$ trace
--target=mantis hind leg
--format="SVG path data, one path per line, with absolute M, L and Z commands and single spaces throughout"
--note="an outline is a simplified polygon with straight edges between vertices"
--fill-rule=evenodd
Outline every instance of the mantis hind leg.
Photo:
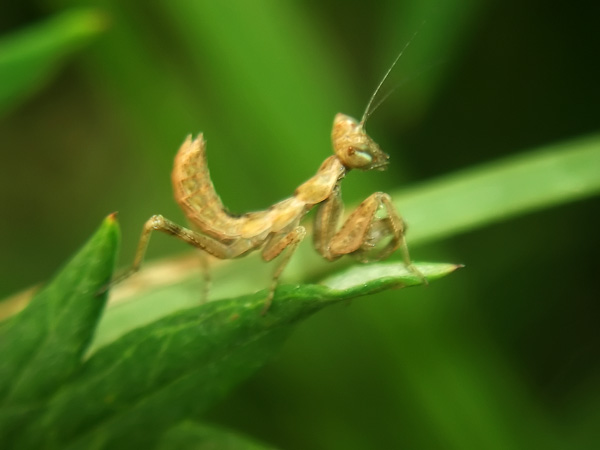
M 203 251 L 221 259 L 227 259 L 234 258 L 244 253 L 253 248 L 253 242 L 246 240 L 232 240 L 229 242 L 222 242 L 211 237 L 194 231 L 181 226 L 165 218 L 161 215 L 154 215 L 144 225 L 140 238 L 132 266 L 126 272 L 112 280 L 101 292 L 105 291 L 114 285 L 128 278 L 139 271 L 142 263 L 153 231 L 159 231 L 173 236 Z M 210 276 L 208 270 L 208 262 L 204 254 L 201 263 L 205 282 L 204 293 L 204 301 L 207 298 L 210 281 Z
M 201 271 L 203 279 L 202 292 L 202 303 L 207 303 L 212 284 L 212 279 L 210 270 L 210 266 L 207 255 L 204 251 L 199 251 L 199 258 L 201 266 Z

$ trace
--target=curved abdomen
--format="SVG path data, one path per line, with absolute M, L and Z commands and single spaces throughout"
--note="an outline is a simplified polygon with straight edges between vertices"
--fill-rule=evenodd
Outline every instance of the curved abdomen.
M 221 240 L 236 239 L 254 239 L 258 241 L 266 238 L 268 234 L 294 227 L 312 206 L 328 198 L 339 178 L 343 177 L 345 170 L 335 155 L 327 159 L 322 165 L 316 175 L 301 185 L 296 191 L 294 196 L 277 203 L 266 210 L 248 213 L 240 216 L 234 216 L 227 212 L 212 183 L 207 165 L 205 151 L 206 145 L 202 133 L 193 141 L 190 135 L 180 148 L 175 158 L 172 180 L 175 198 L 192 225 L 200 231 Z

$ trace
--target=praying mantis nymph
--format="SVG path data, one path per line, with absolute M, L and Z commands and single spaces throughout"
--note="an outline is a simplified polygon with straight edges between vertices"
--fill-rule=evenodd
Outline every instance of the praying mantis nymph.
M 350 170 L 385 170 L 389 157 L 365 131 L 366 121 L 381 102 L 372 107 L 376 95 L 406 48 L 407 44 L 394 61 L 375 90 L 360 121 L 339 112 L 334 119 L 332 133 L 333 155 L 325 159 L 315 175 L 297 188 L 292 196 L 273 205 L 265 210 L 234 216 L 227 211 L 216 192 L 210 177 L 205 154 L 206 147 L 202 133 L 194 139 L 189 135 L 175 157 L 172 179 L 175 199 L 191 224 L 191 228 L 185 228 L 159 215 L 152 216 L 144 225 L 132 267 L 122 276 L 113 281 L 111 285 L 128 277 L 139 270 L 148 245 L 151 233 L 155 230 L 172 235 L 205 252 L 221 259 L 236 258 L 262 248 L 262 259 L 268 262 L 281 255 L 273 275 L 262 313 L 266 313 L 270 307 L 279 278 L 295 250 L 306 235 L 306 230 L 300 223 L 309 210 L 316 206 L 317 212 L 314 221 L 313 239 L 315 248 L 326 260 L 333 261 L 344 255 L 353 255 L 363 262 L 384 259 L 400 248 L 405 265 L 416 274 L 423 277 L 412 265 L 405 239 L 406 225 L 395 208 L 388 193 L 376 192 L 363 201 L 338 229 L 343 210 L 340 187 L 342 180 Z M 381 208 L 386 212 L 382 217 L 376 215 Z M 207 269 L 205 265 L 205 287 L 208 283 Z M 373 255 L 374 249 L 381 243 L 381 248 Z

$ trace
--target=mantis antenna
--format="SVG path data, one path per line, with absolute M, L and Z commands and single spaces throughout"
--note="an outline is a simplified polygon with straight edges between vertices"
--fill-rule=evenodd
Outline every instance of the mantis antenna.
M 404 46 L 388 69 L 371 96 L 368 103 L 359 125 L 364 129 L 367 121 L 370 117 L 377 109 L 389 96 L 393 92 L 395 88 L 386 93 L 382 99 L 373 106 L 372 106 L 375 99 L 381 88 L 387 79 L 389 75 L 401 57 L 417 35 L 421 27 L 420 27 L 411 37 Z

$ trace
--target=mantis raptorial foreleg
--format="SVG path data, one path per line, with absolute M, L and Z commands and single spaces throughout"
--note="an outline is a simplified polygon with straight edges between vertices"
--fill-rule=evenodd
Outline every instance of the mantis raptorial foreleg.
M 327 200 L 320 205 L 315 220 L 314 237 L 316 249 L 328 260 L 334 260 L 346 254 L 354 254 L 360 261 L 379 260 L 384 259 L 397 249 L 401 249 L 406 266 L 412 267 L 404 237 L 405 229 L 405 224 L 393 206 L 389 195 L 379 192 L 373 194 L 363 201 L 349 216 L 340 229 L 336 231 L 342 212 L 342 206 L 339 185 Z M 390 240 L 375 257 L 368 257 L 368 255 L 377 244 L 384 239 Z M 382 206 L 385 210 L 386 217 L 377 217 L 377 212 Z
M 330 243 L 335 234 L 341 217 L 343 213 L 344 207 L 341 198 L 339 182 L 334 188 L 330 196 L 318 206 L 314 221 L 313 234 L 313 240 L 315 249 L 327 260 L 332 261 L 338 259 L 341 255 L 333 255 L 330 248 Z

